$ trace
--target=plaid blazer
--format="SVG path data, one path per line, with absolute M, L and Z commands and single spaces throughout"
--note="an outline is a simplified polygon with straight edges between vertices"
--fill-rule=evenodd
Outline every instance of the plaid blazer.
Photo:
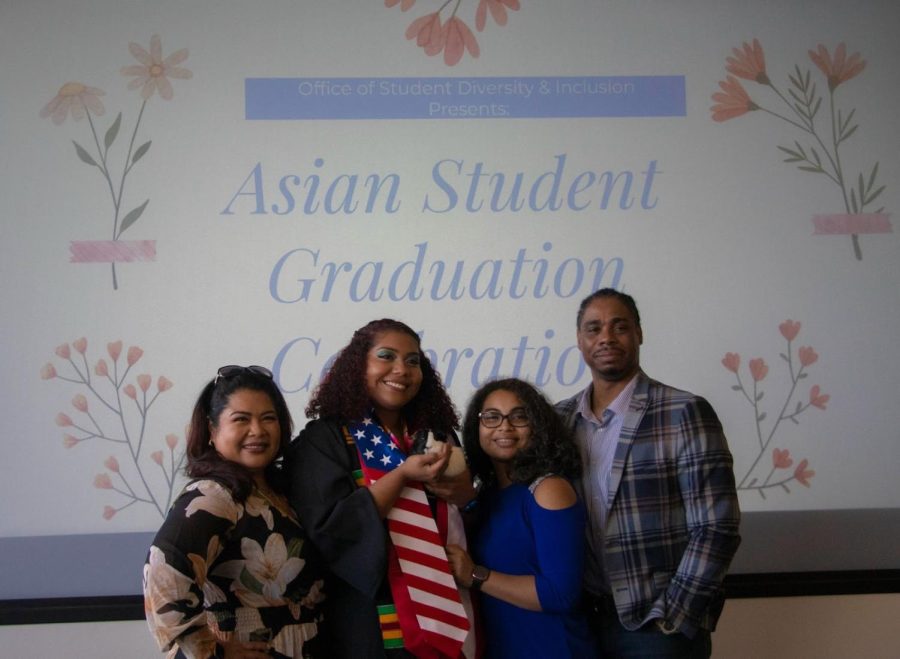
M 604 541 L 605 563 L 619 618 L 626 629 L 634 630 L 653 618 L 662 618 L 691 638 L 699 628 L 713 630 L 724 603 L 722 581 L 741 540 L 738 531 L 740 516 L 730 452 L 719 420 L 709 403 L 701 397 L 665 385 L 640 373 L 618 441 L 610 475 L 609 512 Z M 568 428 L 575 430 L 580 393 L 555 405 Z

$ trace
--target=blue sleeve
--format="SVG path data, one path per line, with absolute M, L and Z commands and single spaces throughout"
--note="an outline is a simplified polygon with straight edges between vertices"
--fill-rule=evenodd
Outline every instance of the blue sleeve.
M 565 509 L 551 510 L 541 508 L 532 497 L 529 511 L 531 519 L 538 565 L 535 577 L 535 586 L 541 607 L 544 612 L 557 613 L 571 611 L 577 606 L 581 594 L 585 539 L 585 513 L 581 501 Z

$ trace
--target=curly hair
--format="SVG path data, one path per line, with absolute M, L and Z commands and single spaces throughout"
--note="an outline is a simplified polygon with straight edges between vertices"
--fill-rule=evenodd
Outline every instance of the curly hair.
M 210 381 L 204 388 L 195 404 L 187 434 L 186 454 L 187 458 L 186 474 L 192 478 L 209 478 L 219 481 L 228 488 L 236 501 L 243 504 L 254 486 L 253 476 L 245 466 L 222 457 L 211 443 L 211 428 L 218 426 L 220 416 L 229 403 L 231 395 L 240 390 L 260 391 L 268 395 L 275 409 L 280 431 L 280 441 L 276 459 L 265 468 L 266 482 L 277 491 L 284 492 L 286 488 L 280 462 L 292 436 L 293 425 L 286 401 L 272 378 L 245 369 L 236 375 L 227 377 L 220 376 Z
M 447 432 L 458 428 L 459 417 L 439 376 L 425 353 L 421 351 L 420 337 L 407 325 L 399 321 L 386 318 L 372 321 L 354 332 L 350 342 L 340 352 L 314 392 L 305 410 L 307 418 L 333 418 L 341 422 L 356 421 L 368 414 L 372 406 L 365 384 L 367 355 L 381 333 L 392 331 L 403 332 L 414 339 L 419 350 L 422 375 L 422 383 L 415 397 L 403 410 L 403 416 L 411 431 L 426 428 Z
M 537 478 L 550 473 L 572 479 L 581 477 L 581 461 L 579 452 L 573 438 L 552 406 L 542 393 L 529 383 L 518 378 L 506 378 L 489 382 L 476 391 L 469 402 L 463 423 L 463 443 L 471 471 L 482 479 L 485 485 L 492 485 L 497 479 L 491 460 L 481 447 L 479 413 L 483 411 L 485 401 L 490 394 L 498 390 L 507 391 L 518 397 L 529 418 L 532 432 L 530 442 L 514 456 L 510 471 L 511 480 L 516 483 L 528 484 Z

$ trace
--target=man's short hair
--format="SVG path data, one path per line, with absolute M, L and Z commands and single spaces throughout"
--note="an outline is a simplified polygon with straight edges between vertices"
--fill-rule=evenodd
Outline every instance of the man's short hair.
M 605 298 L 614 298 L 618 300 L 628 308 L 633 316 L 634 321 L 638 329 L 641 329 L 640 315 L 635 301 L 633 297 L 625 293 L 612 288 L 607 287 L 598 290 L 592 293 L 581 301 L 577 315 L 576 324 L 576 328 L 580 329 L 581 322 L 586 309 L 594 300 Z

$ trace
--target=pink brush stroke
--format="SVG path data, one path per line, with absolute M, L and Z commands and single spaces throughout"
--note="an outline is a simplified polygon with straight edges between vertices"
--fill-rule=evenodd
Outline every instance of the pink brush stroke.
M 156 261 L 156 240 L 124 241 L 110 241 L 70 241 L 71 263 L 99 263 L 149 261 Z
M 842 235 L 888 233 L 892 233 L 893 229 L 889 220 L 890 215 L 886 213 L 862 213 L 858 214 L 837 214 L 817 215 L 813 216 L 812 220 L 814 227 L 814 235 Z

